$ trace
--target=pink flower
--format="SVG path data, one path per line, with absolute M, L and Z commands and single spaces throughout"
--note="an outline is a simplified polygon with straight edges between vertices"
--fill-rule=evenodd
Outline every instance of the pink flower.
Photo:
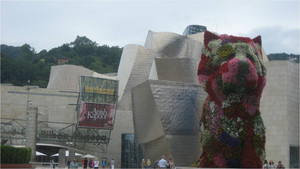
M 227 168 L 227 163 L 222 154 L 220 153 L 219 153 L 215 155 L 214 158 L 214 163 L 216 167 L 223 168 Z
M 202 84 L 203 82 L 208 80 L 208 76 L 204 75 L 199 75 L 198 78 L 199 83 Z
M 238 68 L 239 60 L 235 58 L 234 58 L 229 61 L 228 62 L 228 67 L 229 71 L 222 74 L 222 78 L 223 82 L 227 82 L 236 83 L 238 82 L 237 78 Z
M 246 111 L 252 116 L 255 114 L 259 107 L 259 98 L 257 98 L 257 97 L 253 95 L 254 96 L 244 96 L 242 102 L 242 104 Z

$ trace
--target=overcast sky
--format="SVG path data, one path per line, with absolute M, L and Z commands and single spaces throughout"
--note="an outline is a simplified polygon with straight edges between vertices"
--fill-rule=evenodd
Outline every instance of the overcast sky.
M 33 0 L 28 1 L 22 0 L 1 0 L 1 44 L 16 46 L 20 46 L 26 43 L 30 45 L 38 52 L 44 49 L 48 50 L 74 41 L 77 35 L 81 36 L 85 36 L 101 45 L 117 46 L 122 47 L 128 44 L 135 44 L 144 45 L 147 34 L 149 30 L 156 32 L 170 32 L 182 34 L 186 26 L 193 24 L 204 25 L 210 30 L 222 34 L 227 34 L 239 36 L 248 36 L 253 38 L 261 34 L 263 46 L 267 54 L 284 52 L 289 53 L 299 54 L 299 31 L 300 27 L 299 6 L 299 0 L 265 1 L 257 0 L 253 1 L 239 0 L 234 1 L 220 0 L 183 0 L 179 1 L 169 0 L 151 0 L 153 1 L 137 0 L 132 1 L 126 0 L 111 1 L 97 0 L 91 1 L 83 0 L 54 0 L 50 1 L 40 0 L 39 1 Z

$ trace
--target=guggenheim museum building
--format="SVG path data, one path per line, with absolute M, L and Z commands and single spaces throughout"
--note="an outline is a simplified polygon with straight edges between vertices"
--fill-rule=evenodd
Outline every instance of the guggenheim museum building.
M 65 166 L 68 159 L 73 158 L 80 158 L 78 154 L 84 155 L 89 154 L 108 161 L 115 159 L 115 168 L 139 168 L 142 159 L 150 159 L 153 163 L 163 155 L 173 158 L 175 165 L 189 167 L 199 158 L 201 151 L 199 133 L 199 123 L 203 103 L 207 95 L 198 82 L 197 70 L 203 45 L 204 26 L 191 25 L 185 30 L 183 35 L 170 32 L 159 32 L 149 31 L 144 45 L 129 44 L 124 47 L 117 73 L 107 74 L 101 74 L 77 65 L 62 64 L 51 67 L 50 77 L 47 88 L 41 88 L 30 86 L 23 87 L 1 84 L 1 143 L 16 146 L 28 146 L 33 148 L 32 161 L 40 162 L 49 160 L 53 154 L 58 153 L 54 160 L 61 166 Z M 300 131 L 299 100 L 299 64 L 291 61 L 271 61 L 264 55 L 264 60 L 267 71 L 267 83 L 262 95 L 260 106 L 261 113 L 266 129 L 266 160 L 283 161 L 284 166 L 299 168 L 299 135 Z M 118 82 L 116 108 L 113 120 L 113 127 L 109 129 L 88 129 L 78 127 L 78 101 L 80 93 L 79 76 L 86 76 Z M 35 153 L 38 151 L 46 155 L 42 159 Z M 69 151 L 68 157 L 64 152 Z

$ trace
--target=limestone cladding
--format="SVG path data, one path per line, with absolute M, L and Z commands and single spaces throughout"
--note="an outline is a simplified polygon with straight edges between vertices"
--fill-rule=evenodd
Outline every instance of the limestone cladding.
M 266 156 L 267 160 L 272 160 L 277 163 L 280 159 L 286 165 L 284 166 L 289 166 L 290 154 L 289 152 L 290 146 L 299 146 L 299 100 L 299 64 L 296 64 L 289 61 L 272 61 L 266 63 L 267 73 L 267 83 L 265 88 L 261 99 L 260 108 L 266 129 Z
M 90 76 L 104 78 L 111 79 L 115 80 L 115 78 L 110 76 L 102 75 L 93 71 L 88 69 L 81 66 L 71 65 L 58 65 L 56 66 L 52 66 L 51 69 L 50 76 L 47 88 L 50 89 L 56 89 L 70 91 L 79 91 L 79 88 L 78 77 L 82 75 L 85 76 Z
M 75 107 L 77 103 L 78 93 L 59 92 L 59 90 L 51 89 L 39 88 L 31 89 L 29 93 L 29 99 L 32 107 L 38 107 L 39 114 L 37 119 L 40 121 L 44 121 L 61 122 L 72 123 L 76 121 L 76 116 Z M 24 87 L 11 86 L 7 85 L 1 85 L 1 118 L 25 119 L 26 115 L 27 97 L 27 92 Z

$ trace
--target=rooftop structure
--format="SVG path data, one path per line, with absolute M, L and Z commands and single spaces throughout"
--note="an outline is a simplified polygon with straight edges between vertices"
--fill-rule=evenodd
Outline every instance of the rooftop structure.
M 183 33 L 184 36 L 189 35 L 200 33 L 205 31 L 208 29 L 204 26 L 200 25 L 191 25 L 187 26 Z

